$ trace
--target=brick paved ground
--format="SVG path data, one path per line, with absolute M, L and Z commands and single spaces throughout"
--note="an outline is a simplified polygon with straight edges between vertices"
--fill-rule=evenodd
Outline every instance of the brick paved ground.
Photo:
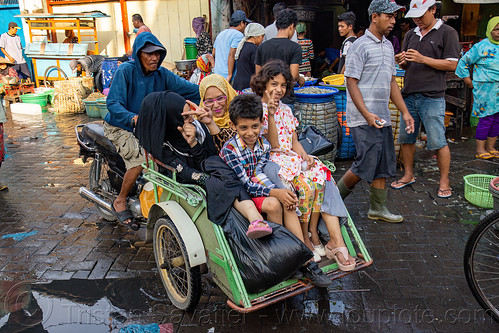
M 218 331 L 303 331 L 331 329 L 357 331 L 463 331 L 497 331 L 497 325 L 473 316 L 478 307 L 466 285 L 462 265 L 462 256 L 465 243 L 473 225 L 485 211 L 469 204 L 464 200 L 462 176 L 472 173 L 499 174 L 499 162 L 473 159 L 473 140 L 457 144 L 451 143 L 452 158 L 452 185 L 455 195 L 450 199 L 436 198 L 438 176 L 435 157 L 429 152 L 418 152 L 415 184 L 401 190 L 388 192 L 390 210 L 404 214 L 404 223 L 394 225 L 367 220 L 366 214 L 368 207 L 367 184 L 361 182 L 346 202 L 350 212 L 374 260 L 370 268 L 336 281 L 328 294 L 315 290 L 246 317 L 245 322 L 228 320 L 224 325 L 213 319 L 214 314 L 227 315 L 224 294 L 211 283 L 209 277 L 204 279 L 204 293 L 197 314 L 179 316 L 175 327 L 187 332 L 216 326 Z M 150 247 L 137 248 L 132 245 L 144 235 L 129 232 L 123 227 L 101 221 L 92 205 L 79 197 L 77 189 L 87 183 L 89 165 L 74 164 L 78 152 L 74 135 L 74 124 L 90 121 L 85 115 L 63 116 L 44 114 L 42 120 L 31 122 L 9 121 L 6 125 L 8 157 L 0 171 L 0 182 L 9 184 L 9 191 L 0 192 L 0 235 L 37 230 L 37 234 L 20 241 L 0 238 L 0 280 L 55 280 L 59 284 L 71 284 L 73 279 L 100 280 L 131 277 L 150 278 L 156 282 L 153 253 Z M 137 322 L 173 321 L 165 312 L 148 312 L 135 318 Z M 350 165 L 351 161 L 337 163 L 336 179 L 340 177 Z M 293 308 L 308 316 L 288 318 Z M 141 290 L 139 282 L 136 290 L 127 290 L 133 295 Z M 172 311 L 171 304 L 159 302 Z M 341 290 L 365 290 L 345 292 Z

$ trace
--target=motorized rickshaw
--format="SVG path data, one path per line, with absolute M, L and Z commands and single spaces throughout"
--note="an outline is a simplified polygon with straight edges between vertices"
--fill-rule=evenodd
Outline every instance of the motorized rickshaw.
M 315 287 L 305 279 L 288 279 L 260 293 L 248 293 L 244 284 L 235 259 L 223 230 L 220 226 L 210 222 L 207 216 L 205 190 L 198 185 L 182 184 L 177 181 L 175 170 L 148 155 L 144 164 L 144 178 L 153 184 L 155 202 L 150 209 L 147 218 L 147 241 L 152 239 L 155 258 L 161 279 L 173 304 L 180 309 L 191 310 L 196 307 L 201 295 L 201 266 L 206 265 L 211 272 L 216 283 L 228 297 L 227 306 L 241 313 L 249 313 L 285 299 L 303 293 Z M 341 228 L 343 237 L 350 254 L 356 259 L 356 268 L 349 272 L 340 271 L 335 261 L 327 260 L 320 263 L 321 270 L 333 280 L 371 265 L 372 260 L 350 216 L 347 221 Z M 171 177 L 159 172 L 159 165 L 169 170 Z M 335 167 L 328 162 L 329 169 Z

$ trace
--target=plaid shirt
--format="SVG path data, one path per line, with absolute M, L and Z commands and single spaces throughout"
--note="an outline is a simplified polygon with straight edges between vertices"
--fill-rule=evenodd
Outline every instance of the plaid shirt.
M 269 160 L 271 146 L 269 142 L 264 138 L 260 136 L 253 150 L 248 147 L 238 134 L 226 142 L 220 153 L 220 157 L 225 161 L 227 165 L 235 171 L 238 177 L 244 184 L 245 188 L 252 197 L 269 196 L 271 188 L 275 186 L 263 172 L 263 168 Z

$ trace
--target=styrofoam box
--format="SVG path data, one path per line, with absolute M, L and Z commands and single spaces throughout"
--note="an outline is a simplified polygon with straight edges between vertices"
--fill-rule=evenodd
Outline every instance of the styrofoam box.
M 27 103 L 15 103 L 10 105 L 11 112 L 13 113 L 29 115 L 38 115 L 42 113 L 42 111 L 41 106 L 37 104 Z

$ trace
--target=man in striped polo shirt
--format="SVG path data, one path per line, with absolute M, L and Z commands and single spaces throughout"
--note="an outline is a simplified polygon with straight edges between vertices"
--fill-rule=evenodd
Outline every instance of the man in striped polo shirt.
M 355 41 L 350 48 L 349 55 L 346 59 L 345 70 L 347 89 L 347 123 L 350 128 L 354 141 L 357 153 L 356 160 L 337 184 L 342 197 L 346 197 L 352 190 L 356 183 L 363 179 L 370 183 L 370 207 L 368 213 L 369 219 L 391 222 L 402 222 L 403 217 L 389 212 L 386 206 L 387 195 L 386 178 L 396 176 L 396 161 L 389 109 L 388 105 L 390 97 L 401 112 L 406 124 L 405 131 L 410 132 L 414 131 L 414 122 L 406 107 L 399 88 L 395 80 L 395 71 L 394 53 L 392 45 L 385 37 L 393 29 L 395 22 L 394 12 L 404 8 L 398 5 L 392 0 L 373 0 L 368 10 L 370 25 L 363 36 Z

